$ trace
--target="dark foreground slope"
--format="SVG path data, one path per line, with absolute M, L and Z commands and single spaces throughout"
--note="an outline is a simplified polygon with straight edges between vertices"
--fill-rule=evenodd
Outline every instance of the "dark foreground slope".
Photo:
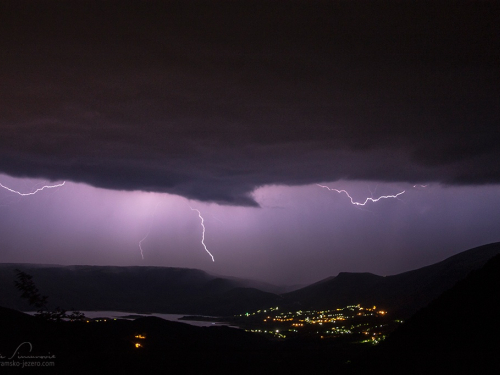
M 141 318 L 134 321 L 116 320 L 81 322 L 48 322 L 10 309 L 0 308 L 0 362 L 18 362 L 17 366 L 2 365 L 2 373 L 10 374 L 10 367 L 22 368 L 23 356 L 32 356 L 31 362 L 52 363 L 49 367 L 35 366 L 35 373 L 60 374 L 128 374 L 132 373 L 151 374 L 163 373 L 180 374 L 210 373 L 219 374 L 247 374 L 306 373 L 324 374 L 339 373 L 347 359 L 367 348 L 338 342 L 320 340 L 292 341 L 275 341 L 234 328 L 222 327 L 197 327 L 153 317 Z M 135 343 L 142 344 L 137 349 Z M 138 334 L 145 338 L 137 338 Z
M 406 318 L 411 315 L 468 275 L 471 271 L 482 267 L 489 259 L 500 253 L 500 243 L 493 243 L 465 251 L 432 265 L 415 270 L 391 276 L 384 277 L 368 273 L 341 273 L 337 276 L 329 278 L 312 285 L 284 295 L 284 301 L 288 306 L 306 309 L 326 309 L 361 303 L 365 306 L 375 305 L 385 310 L 389 310 L 395 316 Z
M 468 276 L 416 314 L 392 334 L 366 358 L 362 362 L 362 366 L 354 366 L 357 373 L 364 373 L 368 370 L 386 374 L 500 374 L 500 327 L 498 323 L 500 318 L 500 255 L 497 255 L 482 268 L 472 272 Z
M 132 373 L 136 371 L 143 373 L 159 373 L 168 370 L 178 374 L 184 369 L 192 371 L 201 371 L 205 368 L 216 368 L 220 365 L 234 370 L 235 362 L 251 348 L 266 345 L 266 340 L 240 330 L 223 327 L 202 328 L 151 317 L 138 319 L 134 321 L 118 320 L 95 322 L 47 322 L 12 310 L 1 308 L 0 313 L 0 329 L 2 333 L 0 352 L 5 358 L 0 361 L 7 361 L 21 344 L 19 351 L 12 360 L 23 363 L 20 356 L 35 355 L 38 362 L 53 362 L 53 366 L 45 368 L 37 365 L 37 371 L 46 370 L 46 373 Z M 135 343 L 140 343 L 142 347 L 136 348 Z M 232 355 L 225 359 L 227 351 Z M 49 356 L 52 358 L 37 358 L 41 356 Z M 141 334 L 145 339 L 135 337 Z

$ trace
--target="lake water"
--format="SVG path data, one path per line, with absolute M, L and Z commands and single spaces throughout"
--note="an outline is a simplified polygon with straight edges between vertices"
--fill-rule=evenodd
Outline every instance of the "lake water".
M 79 311 L 89 318 L 107 318 L 128 319 L 132 320 L 141 317 L 155 316 L 166 320 L 178 322 L 200 327 L 219 326 L 229 326 L 235 328 L 239 328 L 223 322 L 200 321 L 188 320 L 178 320 L 181 318 L 189 315 L 181 314 L 174 314 L 152 313 L 145 314 L 141 313 L 130 312 L 112 311 Z M 32 315 L 36 314 L 36 312 L 25 312 L 28 314 Z M 66 313 L 70 314 L 71 310 Z

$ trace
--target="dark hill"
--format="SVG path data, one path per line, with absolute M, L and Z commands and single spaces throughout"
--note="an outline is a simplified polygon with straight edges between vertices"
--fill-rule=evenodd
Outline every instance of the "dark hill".
M 473 271 L 465 278 L 417 313 L 393 333 L 363 361 L 363 369 L 359 368 L 359 373 L 365 373 L 368 369 L 377 373 L 404 374 L 500 374 L 500 340 L 500 328 L 498 321 L 500 314 L 500 255 L 497 255 L 478 270 Z
M 309 286 L 284 295 L 284 300 L 286 305 L 304 309 L 325 309 L 344 306 L 358 303 L 367 306 L 375 305 L 394 313 L 401 317 L 409 316 L 451 287 L 458 281 L 466 277 L 469 272 L 482 266 L 491 258 L 500 253 L 500 243 L 494 243 L 465 251 L 435 264 L 415 270 L 391 276 L 383 277 L 368 273 L 341 273 L 337 276 L 329 278 Z
M 495 255 L 500 253 L 500 243 L 494 243 L 465 251 L 433 265 L 396 275 L 384 277 L 368 273 L 343 273 L 281 296 L 250 287 L 252 283 L 247 280 L 217 277 L 200 270 L 162 267 L 57 266 L 45 266 L 21 264 L 0 264 L 0 303 L 7 307 L 23 310 L 30 309 L 14 286 L 15 273 L 14 269 L 18 268 L 33 276 L 33 280 L 42 294 L 49 296 L 49 307 L 54 308 L 58 306 L 68 309 L 87 310 L 114 310 L 138 312 L 155 312 L 203 315 L 232 315 L 274 306 L 279 306 L 293 310 L 330 309 L 353 304 L 374 305 L 391 313 L 400 318 L 409 317 L 464 277 L 471 271 L 479 268 Z
M 58 306 L 68 309 L 85 310 L 114 310 L 140 312 L 156 312 L 190 314 L 234 314 L 246 309 L 258 309 L 266 306 L 270 302 L 274 302 L 278 296 L 274 294 L 242 287 L 242 282 L 213 276 L 201 270 L 163 267 L 121 267 L 99 266 L 43 266 L 20 264 L 2 264 L 0 268 L 0 301 L 4 306 L 21 310 L 32 309 L 20 297 L 20 292 L 15 289 L 14 282 L 17 268 L 33 276 L 33 280 L 42 294 L 49 296 L 49 307 L 54 308 Z M 249 281 L 244 281 L 243 285 L 248 285 Z
M 362 303 L 370 299 L 371 294 L 384 278 L 370 273 L 354 273 L 340 272 L 338 276 L 329 278 L 285 295 L 285 301 L 291 302 L 301 309 L 320 309 L 334 307 L 339 307 L 353 304 Z

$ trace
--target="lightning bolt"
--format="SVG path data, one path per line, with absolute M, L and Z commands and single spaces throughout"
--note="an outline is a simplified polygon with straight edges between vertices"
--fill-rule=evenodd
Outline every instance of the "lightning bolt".
M 142 246 L 142 242 L 149 236 L 151 229 L 151 225 L 147 233 L 144 238 L 142 238 L 139 242 L 139 246 L 142 259 L 143 260 L 144 260 L 144 256 Z
M 27 196 L 34 195 L 39 192 L 45 189 L 49 189 L 54 188 L 61 187 L 66 184 L 64 180 L 62 183 L 54 185 L 46 185 L 40 188 L 38 188 L 34 191 L 29 193 L 22 193 L 13 189 L 10 188 L 0 183 L 0 187 L 1 187 L 13 193 L 17 194 L 21 196 Z
M 405 190 L 394 195 L 389 195 L 381 196 L 377 198 L 369 198 L 371 197 L 366 198 L 364 202 L 356 202 L 349 194 L 346 190 L 341 190 L 330 188 L 327 186 L 316 184 L 317 186 L 328 189 L 330 191 L 334 191 L 338 193 L 344 193 L 350 200 L 352 205 L 362 206 L 366 205 L 369 202 L 377 202 L 382 199 L 395 198 L 405 193 Z
M 146 240 L 149 235 L 150 234 L 153 223 L 153 220 L 160 203 L 158 203 L 155 208 L 152 215 L 152 219 L 148 230 L 146 234 L 139 242 L 139 247 L 141 254 L 142 260 L 144 260 L 144 256 L 142 246 L 142 242 Z
M 201 242 L 205 250 L 211 257 L 213 262 L 214 262 L 214 258 L 207 248 L 204 241 L 205 239 L 205 231 L 204 220 L 199 210 L 194 208 L 190 207 L 191 210 L 197 212 L 200 219 L 201 219 L 202 233 L 202 238 Z

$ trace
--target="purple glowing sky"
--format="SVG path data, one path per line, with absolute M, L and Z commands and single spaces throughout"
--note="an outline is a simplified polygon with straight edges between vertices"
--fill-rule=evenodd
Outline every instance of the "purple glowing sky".
M 374 197 L 406 190 L 399 200 L 391 199 L 368 204 L 360 208 L 352 205 L 346 196 L 330 192 L 313 185 L 298 187 L 270 186 L 257 189 L 253 195 L 262 208 L 225 206 L 188 200 L 182 197 L 166 194 L 106 190 L 68 182 L 62 188 L 44 191 L 34 196 L 20 197 L 4 190 L 0 192 L 0 237 L 2 241 L 2 262 L 113 265 L 146 265 L 197 268 L 216 274 L 255 278 L 278 284 L 308 283 L 345 271 L 368 271 L 383 275 L 398 273 L 435 262 L 474 246 L 498 240 L 498 224 L 500 220 L 500 187 L 496 185 L 485 187 L 442 187 L 433 183 L 425 188 L 413 188 L 410 184 L 336 181 L 328 186 L 349 189 L 353 196 L 361 200 L 373 193 Z M 0 183 L 28 192 L 48 181 L 16 179 L 0 174 Z M 201 226 L 197 213 L 190 210 L 189 205 L 200 210 L 205 220 L 207 246 L 216 259 L 214 263 L 201 245 Z M 143 243 L 144 261 L 141 256 L 138 244 L 149 230 L 149 235 Z
M 308 283 L 344 271 L 368 271 L 387 275 L 426 265 L 471 247 L 499 240 L 500 204 L 500 5 L 499 1 L 268 0 L 80 0 L 1 0 L 0 5 L 0 183 L 21 191 L 32 191 L 46 183 L 66 181 L 64 186 L 24 197 L 0 188 L 0 262 L 85 264 L 152 265 L 198 268 L 224 275 L 258 278 L 280 284 Z M 355 201 L 406 192 L 395 198 L 353 206 L 347 196 L 320 187 L 316 184 L 350 192 Z M 202 227 L 197 211 L 201 211 L 206 229 L 205 243 L 215 262 L 201 245 Z

